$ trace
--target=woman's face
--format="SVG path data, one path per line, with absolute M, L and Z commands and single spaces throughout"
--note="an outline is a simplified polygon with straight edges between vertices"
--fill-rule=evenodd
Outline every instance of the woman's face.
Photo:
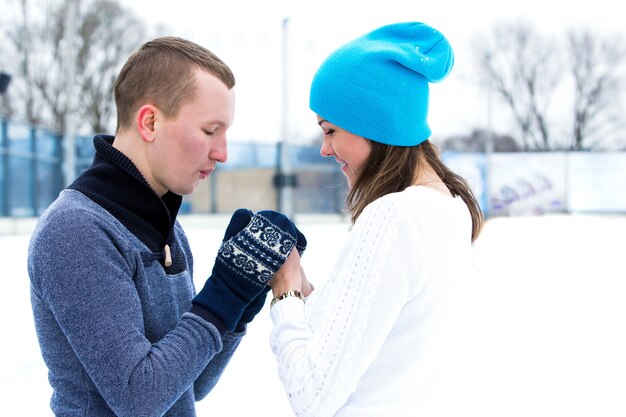
M 323 142 L 320 150 L 320 154 L 325 157 L 334 157 L 337 163 L 341 164 L 341 169 L 348 181 L 348 187 L 352 187 L 365 164 L 371 151 L 371 143 L 366 139 L 362 137 L 351 133 L 337 126 L 318 116 L 318 122 L 323 132 Z

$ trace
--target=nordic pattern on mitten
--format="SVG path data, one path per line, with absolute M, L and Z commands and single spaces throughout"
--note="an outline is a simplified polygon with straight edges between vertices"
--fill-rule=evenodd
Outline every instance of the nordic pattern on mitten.
M 287 217 L 276 212 L 266 210 L 255 213 L 249 224 L 243 230 L 221 245 L 216 259 L 233 272 L 246 279 L 260 288 L 264 287 L 284 262 L 297 241 L 295 227 Z

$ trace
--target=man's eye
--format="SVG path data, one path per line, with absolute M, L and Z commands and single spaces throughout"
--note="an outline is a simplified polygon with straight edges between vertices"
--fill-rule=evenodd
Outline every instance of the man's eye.
M 323 130 L 324 135 L 330 135 L 332 136 L 334 134 L 335 130 L 333 129 Z
M 203 129 L 204 133 L 209 136 L 210 136 L 214 135 L 215 131 L 214 130 L 212 131 L 205 129 Z

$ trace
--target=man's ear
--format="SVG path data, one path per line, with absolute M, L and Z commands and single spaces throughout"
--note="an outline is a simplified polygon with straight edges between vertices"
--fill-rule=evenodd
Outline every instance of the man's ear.
M 138 110 L 136 117 L 137 128 L 140 135 L 144 141 L 150 142 L 154 140 L 156 132 L 156 120 L 159 113 L 157 109 L 152 105 L 144 105 Z

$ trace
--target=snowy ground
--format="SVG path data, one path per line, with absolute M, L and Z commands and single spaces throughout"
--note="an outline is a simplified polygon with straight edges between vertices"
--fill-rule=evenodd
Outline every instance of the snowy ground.
M 464 321 L 459 323 L 456 336 L 463 344 L 464 360 L 444 367 L 441 374 L 456 376 L 432 392 L 430 416 L 533 417 L 551 416 L 626 416 L 626 272 L 624 249 L 626 241 L 626 216 L 544 216 L 540 217 L 498 218 L 489 220 L 476 246 L 473 270 L 468 274 L 466 287 L 458 290 L 458 306 L 464 313 Z M 0 283 L 0 324 L 3 331 L 0 382 L 0 416 L 50 416 L 48 405 L 50 392 L 35 336 L 30 308 L 26 267 L 26 251 L 29 235 L 0 236 L 2 271 Z M 292 415 L 278 378 L 267 340 L 271 323 L 266 309 L 254 322 L 219 384 L 207 399 L 198 404 L 198 416 L 252 415 L 278 417 Z M 320 283 L 324 280 L 335 253 L 347 231 L 346 223 L 303 219 L 298 223 L 310 243 L 303 259 L 310 280 Z M 184 218 L 197 266 L 197 284 L 201 286 L 210 269 L 224 226 L 223 220 Z

